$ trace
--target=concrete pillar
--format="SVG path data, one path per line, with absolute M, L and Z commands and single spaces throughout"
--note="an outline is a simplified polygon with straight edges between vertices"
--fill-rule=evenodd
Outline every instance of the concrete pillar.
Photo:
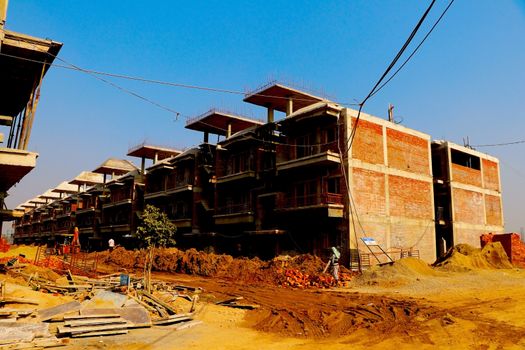
M 291 115 L 289 114 L 293 113 L 293 100 L 290 96 L 287 101 L 286 108 L 286 116 Z
M 228 123 L 227 126 L 227 133 L 226 138 L 229 138 L 231 135 L 232 130 L 231 129 L 231 123 Z
M 5 24 L 7 13 L 8 4 L 8 0 L 0 0 L 0 29 L 3 29 Z
M 142 157 L 141 160 L 141 174 L 144 174 L 145 170 L 145 157 Z
M 156 164 L 158 161 L 158 152 L 155 152 L 154 155 L 153 164 Z
M 268 107 L 267 112 L 267 122 L 270 123 L 274 122 L 274 112 L 273 108 Z
M 209 134 L 208 132 L 204 132 L 204 143 L 208 143 L 209 139 Z

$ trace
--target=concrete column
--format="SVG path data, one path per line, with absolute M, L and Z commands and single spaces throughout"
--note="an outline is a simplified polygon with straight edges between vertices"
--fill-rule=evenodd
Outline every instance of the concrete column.
M 229 138 L 231 135 L 232 130 L 231 129 L 231 123 L 228 123 L 227 126 L 227 133 L 226 138 Z
M 0 0 L 0 29 L 3 29 L 5 24 L 7 13 L 8 4 L 8 0 Z
M 270 123 L 274 122 L 274 112 L 273 108 L 268 107 L 267 112 L 267 122 Z
M 141 160 L 141 174 L 144 174 L 145 172 L 145 157 L 142 157 Z
M 208 143 L 209 139 L 209 134 L 208 132 L 204 132 L 204 143 Z
M 155 165 L 158 161 L 158 152 L 155 152 L 154 155 L 153 165 L 154 163 Z
M 288 98 L 286 106 L 286 116 L 291 115 L 289 114 L 293 113 L 293 100 L 290 96 L 290 98 Z

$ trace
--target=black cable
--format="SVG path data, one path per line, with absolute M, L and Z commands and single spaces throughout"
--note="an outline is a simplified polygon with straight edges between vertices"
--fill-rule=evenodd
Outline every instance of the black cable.
M 448 5 L 434 24 L 425 36 L 418 45 L 412 52 L 409 56 L 397 70 L 391 75 L 389 79 L 376 89 L 376 91 L 369 97 L 372 97 L 377 94 L 380 90 L 392 80 L 397 74 L 408 62 L 414 55 L 422 45 L 442 19 L 455 0 L 451 0 Z
M 351 133 L 347 141 L 347 152 L 349 151 L 352 145 L 357 129 L 360 118 L 360 115 L 363 107 L 367 101 L 372 95 L 376 90 L 402 55 L 414 37 L 429 13 L 435 2 L 435 0 L 432 0 L 430 4 L 414 28 L 402 47 L 398 52 L 390 64 L 363 101 L 359 104 L 359 108 L 355 124 L 352 129 Z

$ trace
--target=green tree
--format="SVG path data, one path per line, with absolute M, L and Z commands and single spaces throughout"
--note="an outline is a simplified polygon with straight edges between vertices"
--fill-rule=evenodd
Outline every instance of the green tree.
M 175 241 L 174 236 L 177 230 L 176 225 L 172 223 L 164 212 L 161 212 L 159 208 L 148 204 L 143 211 L 141 223 L 138 227 L 136 233 L 138 238 L 145 243 L 148 248 L 163 247 L 175 245 Z
M 144 281 L 147 291 L 151 293 L 151 272 L 153 263 L 154 251 L 156 247 L 165 247 L 176 243 L 174 238 L 177 228 L 169 219 L 165 213 L 160 211 L 160 209 L 152 205 L 146 205 L 146 206 L 142 214 L 142 223 L 138 226 L 136 234 L 138 238 L 144 242 L 148 248 L 148 252 L 146 256 L 146 261 L 144 267 Z

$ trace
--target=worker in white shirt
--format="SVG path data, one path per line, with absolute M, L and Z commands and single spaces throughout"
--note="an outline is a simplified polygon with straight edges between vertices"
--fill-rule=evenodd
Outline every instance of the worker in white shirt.
M 113 238 L 110 238 L 108 242 L 109 250 L 110 252 L 114 249 L 115 245 L 115 240 L 114 242 Z

